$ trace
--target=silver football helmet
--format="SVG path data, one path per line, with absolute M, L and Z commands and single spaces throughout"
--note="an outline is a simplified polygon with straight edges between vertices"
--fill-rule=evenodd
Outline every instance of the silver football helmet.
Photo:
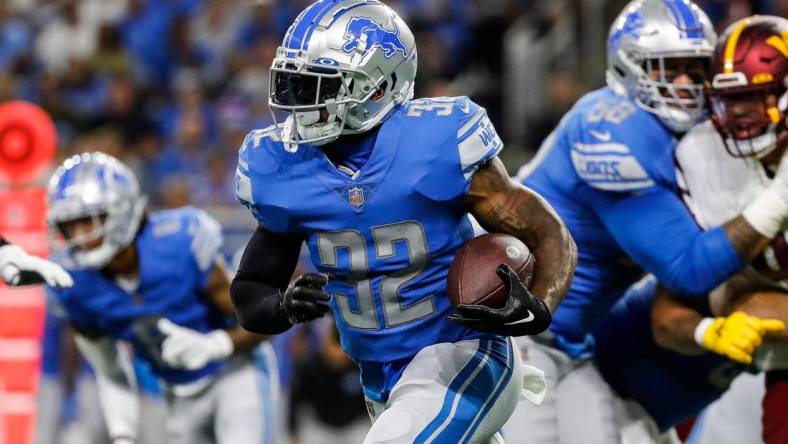
M 142 221 L 147 200 L 140 192 L 139 183 L 132 171 L 114 157 L 100 152 L 78 154 L 67 160 L 54 172 L 48 187 L 48 211 L 47 218 L 53 249 L 64 250 L 79 266 L 89 268 L 102 268 L 123 248 L 133 241 Z M 63 223 L 87 218 L 92 219 L 94 229 L 90 233 L 72 238 L 65 238 L 60 228 Z M 101 245 L 85 251 L 84 246 L 96 240 L 101 238 Z
M 406 24 L 391 8 L 376 0 L 320 0 L 303 11 L 289 28 L 272 64 L 269 82 L 269 105 L 285 146 L 290 151 L 296 151 L 299 144 L 323 145 L 333 141 L 343 134 L 356 134 L 368 131 L 384 121 L 396 106 L 412 98 L 417 67 L 417 54 L 414 36 Z M 383 96 L 373 100 L 380 89 Z
M 608 62 L 607 77 L 608 85 L 618 93 L 627 95 L 643 108 L 659 117 L 662 122 L 675 132 L 686 132 L 706 115 L 704 92 L 704 79 L 693 79 L 693 85 L 675 85 L 666 74 L 665 65 L 666 59 L 677 58 L 700 58 L 707 66 L 712 56 L 717 37 L 710 20 L 700 8 L 689 0 L 636 0 L 629 3 L 614 22 L 610 30 L 608 41 Z M 653 80 L 651 71 L 659 71 L 659 80 Z

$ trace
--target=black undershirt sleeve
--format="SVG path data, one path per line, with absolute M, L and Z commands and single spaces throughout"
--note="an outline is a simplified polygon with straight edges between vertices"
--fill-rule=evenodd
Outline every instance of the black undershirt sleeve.
M 4 238 L 0 236 L 0 247 L 4 246 L 9 244 Z
M 243 254 L 238 271 L 231 285 L 231 295 L 239 322 L 248 331 L 268 335 L 281 333 L 289 329 L 292 325 L 281 311 L 279 305 L 281 292 L 285 290 L 296 267 L 304 238 L 298 235 L 274 233 L 259 225 L 248 243 Z

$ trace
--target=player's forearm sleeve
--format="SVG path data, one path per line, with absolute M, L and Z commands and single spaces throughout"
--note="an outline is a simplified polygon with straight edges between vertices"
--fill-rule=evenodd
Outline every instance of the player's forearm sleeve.
M 264 283 L 236 276 L 231 285 L 231 294 L 238 320 L 242 327 L 250 332 L 267 335 L 279 334 L 289 329 L 292 325 L 280 311 L 278 306 L 280 297 L 279 289 Z
M 639 195 L 612 195 L 608 193 L 596 193 L 594 208 L 617 242 L 628 255 L 642 267 L 655 275 L 661 283 L 676 293 L 687 295 L 705 295 L 728 278 L 740 270 L 744 265 L 721 227 L 705 232 L 699 227 L 686 207 L 670 190 L 662 189 Z
M 9 243 L 6 239 L 1 236 L 0 237 L 0 247 L 5 246 L 3 245 L 8 245 Z
M 139 400 L 130 360 L 119 348 L 115 341 L 109 338 L 104 338 L 97 340 L 90 340 L 80 335 L 75 335 L 76 343 L 82 353 L 95 369 L 98 393 L 108 430 L 112 439 L 125 438 L 132 441 L 136 440 L 139 423 Z
M 231 295 L 239 322 L 245 329 L 256 333 L 269 335 L 281 333 L 293 326 L 279 308 L 280 292 L 285 289 L 297 264 L 303 238 L 299 236 L 273 233 L 262 227 L 258 227 L 246 247 L 237 273 L 231 285 Z

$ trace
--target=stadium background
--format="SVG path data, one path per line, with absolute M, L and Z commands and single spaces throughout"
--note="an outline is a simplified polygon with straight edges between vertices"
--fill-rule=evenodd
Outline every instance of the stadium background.
M 267 106 L 268 67 L 278 42 L 295 16 L 310 0 L 84 0 L 74 1 L 0 0 L 0 103 L 16 100 L 32 101 L 45 109 L 56 122 L 59 143 L 55 162 L 82 151 L 102 150 L 120 158 L 137 172 L 154 208 L 168 208 L 191 204 L 206 209 L 224 225 L 228 259 L 243 245 L 254 227 L 254 220 L 234 200 L 233 181 L 237 149 L 248 130 L 270 124 Z M 417 97 L 468 95 L 486 108 L 507 145 L 503 158 L 512 173 L 535 152 L 541 141 L 580 95 L 603 84 L 605 64 L 605 43 L 608 27 L 626 0 L 388 0 L 414 30 L 420 53 Z M 346 426 L 366 421 L 354 370 L 325 338 L 326 323 L 292 331 L 275 342 L 280 353 L 283 384 L 297 399 L 297 406 L 313 406 L 312 410 L 298 408 L 289 428 Z M 760 12 L 788 17 L 788 0 L 698 0 L 720 31 L 733 20 Z M 70 386 L 73 351 L 62 338 L 66 330 L 50 317 L 44 360 L 45 375 Z M 52 442 L 80 442 L 85 424 L 78 420 L 90 402 L 68 395 L 56 410 L 61 428 Z M 330 374 L 340 388 L 325 394 L 300 383 Z M 349 402 L 336 401 L 343 395 Z

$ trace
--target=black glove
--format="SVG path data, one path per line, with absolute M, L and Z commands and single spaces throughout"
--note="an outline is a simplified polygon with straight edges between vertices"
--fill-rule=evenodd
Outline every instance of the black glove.
M 480 305 L 459 305 L 457 308 L 458 314 L 449 315 L 450 320 L 461 325 L 480 331 L 507 336 L 515 336 L 534 335 L 545 331 L 550 325 L 552 317 L 548 308 L 542 300 L 534 296 L 511 268 L 507 265 L 501 264 L 497 269 L 497 273 L 509 290 L 507 302 L 503 308 L 492 308 Z
M 282 295 L 279 306 L 281 311 L 292 324 L 307 322 L 322 317 L 329 309 L 328 303 L 331 299 L 329 294 L 325 292 L 324 288 L 328 282 L 328 276 L 324 274 L 312 273 L 305 273 L 293 280 Z

